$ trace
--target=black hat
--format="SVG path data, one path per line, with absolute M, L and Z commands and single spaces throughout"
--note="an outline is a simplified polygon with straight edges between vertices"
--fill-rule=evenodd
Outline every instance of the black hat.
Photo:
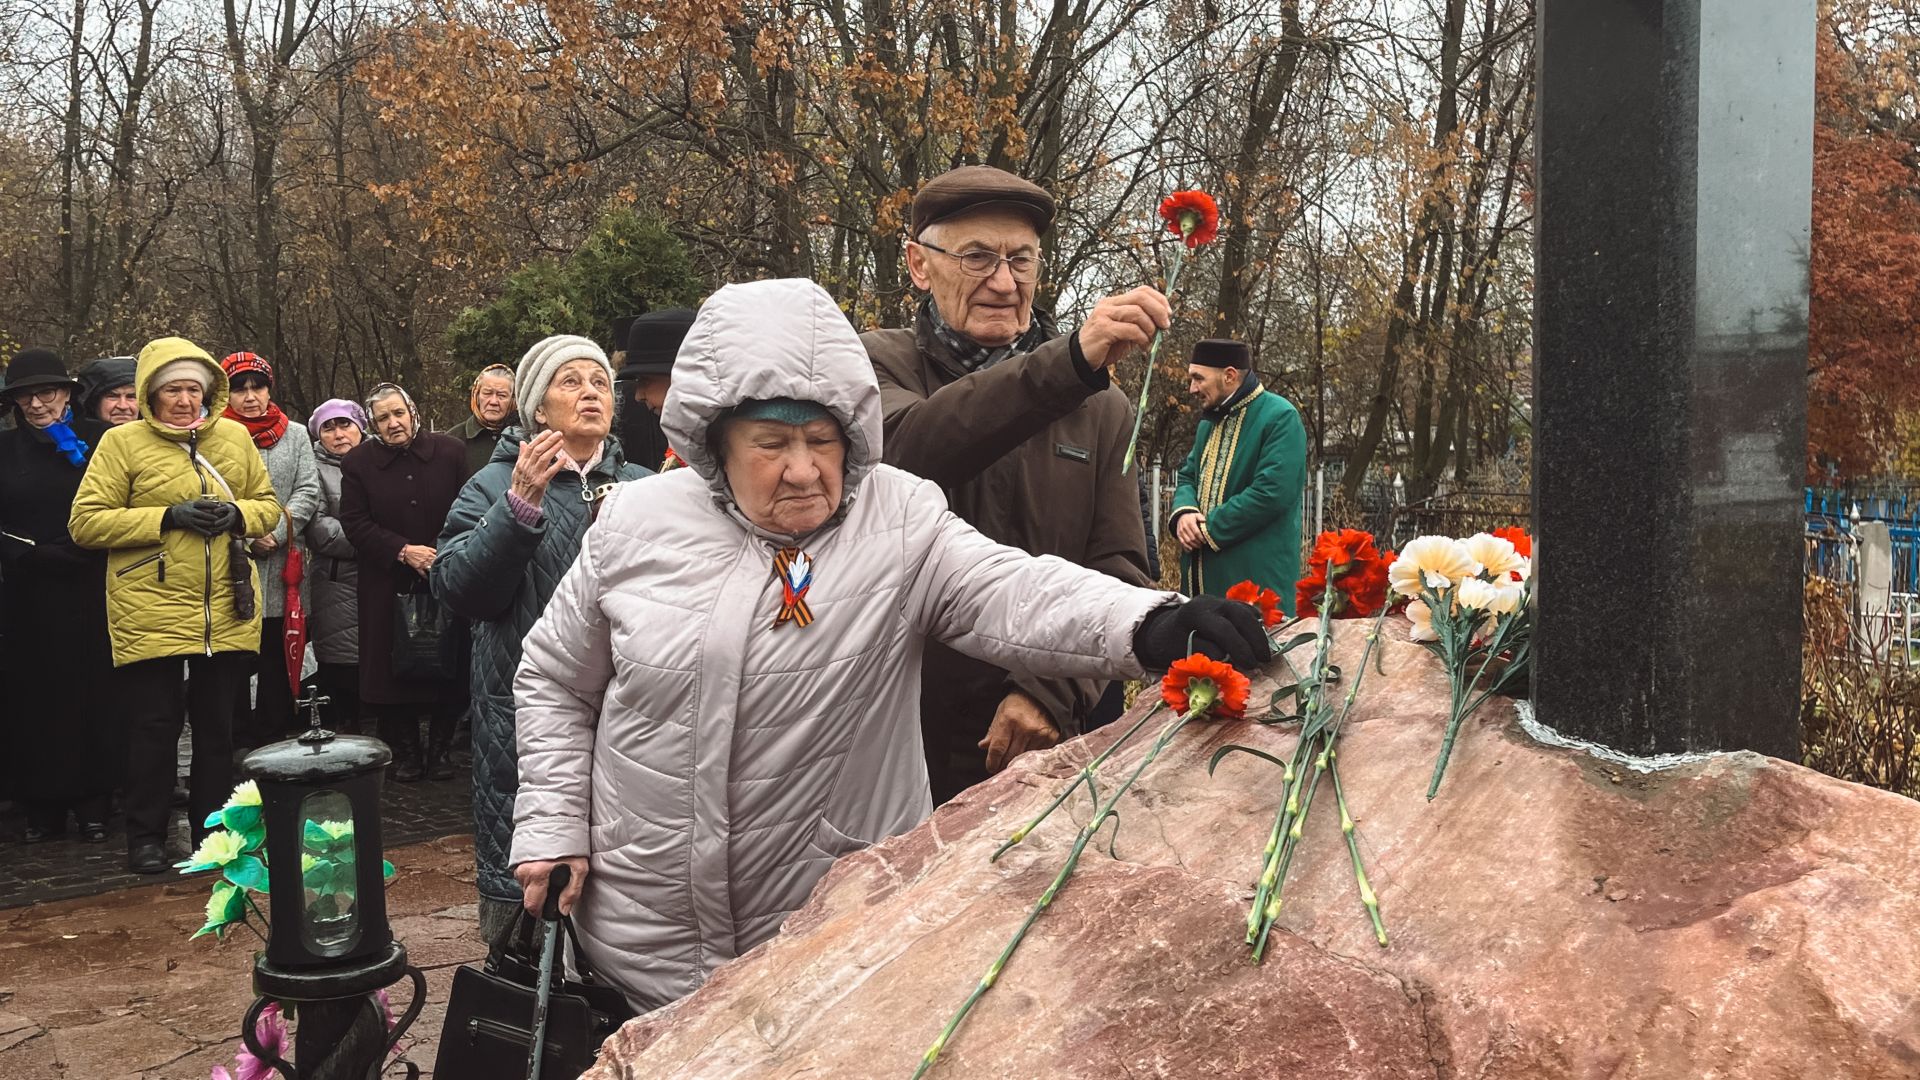
M 622 316 L 612 320 L 609 339 L 605 351 L 610 358 L 618 359 L 619 355 L 624 353 L 631 325 L 638 316 Z
M 965 166 L 945 173 L 927 182 L 914 197 L 910 211 L 910 236 L 916 240 L 927 226 L 972 210 L 989 206 L 1002 207 L 1024 213 L 1033 221 L 1036 231 L 1044 232 L 1051 223 L 1056 211 L 1055 201 L 1044 189 L 1001 169 L 989 166 Z
M 1248 372 L 1252 366 L 1250 349 L 1245 343 L 1229 339 L 1204 339 L 1196 343 L 1189 364 L 1220 368 L 1232 368 Z
M 618 374 L 623 379 L 637 376 L 670 374 L 679 348 L 694 321 L 696 313 L 690 309 L 677 308 L 650 312 L 632 319 L 626 337 L 624 362 Z
M 66 386 L 77 390 L 81 384 L 68 374 L 58 354 L 46 348 L 29 348 L 15 355 L 5 372 L 4 392 L 11 396 L 13 391 L 39 386 Z

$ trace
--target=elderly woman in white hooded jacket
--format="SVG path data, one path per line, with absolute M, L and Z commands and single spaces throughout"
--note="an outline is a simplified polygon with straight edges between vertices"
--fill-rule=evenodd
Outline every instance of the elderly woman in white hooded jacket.
M 539 910 L 556 864 L 573 871 L 558 907 L 572 914 L 586 955 L 643 1011 L 693 992 L 714 968 L 772 936 L 836 858 L 912 828 L 932 812 L 917 712 L 922 651 L 929 638 L 1008 669 L 1061 677 L 1136 678 L 1195 649 L 1248 666 L 1271 658 L 1257 614 L 1247 605 L 1136 588 L 1053 557 L 1037 557 L 991 542 L 951 513 L 937 485 L 882 464 L 878 385 L 858 336 L 829 295 L 812 281 L 785 280 L 726 286 L 704 304 L 678 355 L 662 419 L 673 448 L 691 467 L 621 486 L 605 501 L 574 562 L 526 640 L 515 683 L 519 779 L 511 857 L 528 909 Z

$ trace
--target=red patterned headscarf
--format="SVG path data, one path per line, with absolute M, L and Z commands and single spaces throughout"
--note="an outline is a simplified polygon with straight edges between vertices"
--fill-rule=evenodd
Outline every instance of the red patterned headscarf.
M 242 416 L 234 410 L 230 399 L 223 415 L 246 426 L 257 447 L 264 449 L 274 446 L 285 435 L 290 421 L 276 403 L 270 401 L 266 413 L 258 417 Z M 258 374 L 266 380 L 271 389 L 274 379 L 272 367 L 265 359 L 251 352 L 235 352 L 222 359 L 221 366 L 230 383 L 241 374 Z

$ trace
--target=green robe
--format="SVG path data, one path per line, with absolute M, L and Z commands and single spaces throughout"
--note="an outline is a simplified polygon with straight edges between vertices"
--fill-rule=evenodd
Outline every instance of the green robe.
M 1302 502 L 1306 468 L 1306 435 L 1296 408 L 1282 397 L 1256 384 L 1243 398 L 1227 407 L 1225 417 L 1200 422 L 1191 452 L 1179 471 L 1173 513 L 1175 522 L 1186 512 L 1199 512 L 1206 543 L 1196 551 L 1182 553 L 1182 591 L 1190 595 L 1220 595 L 1246 579 L 1279 593 L 1285 611 L 1292 616 L 1300 562 Z

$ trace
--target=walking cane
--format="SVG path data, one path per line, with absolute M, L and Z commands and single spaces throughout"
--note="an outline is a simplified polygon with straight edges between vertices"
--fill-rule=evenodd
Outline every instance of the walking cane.
M 528 1064 L 528 1080 L 540 1080 L 543 1064 L 543 1055 L 553 972 L 560 929 L 559 897 L 570 885 L 571 868 L 563 863 L 554 867 L 549 876 L 547 893 L 542 908 L 542 945 L 532 1029 L 531 1049 Z

